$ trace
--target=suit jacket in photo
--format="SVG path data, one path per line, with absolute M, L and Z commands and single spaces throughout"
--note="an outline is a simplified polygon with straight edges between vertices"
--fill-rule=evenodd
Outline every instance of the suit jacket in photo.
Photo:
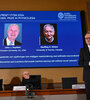
M 57 40 L 54 39 L 53 42 L 50 43 L 45 40 L 45 38 L 42 38 L 41 41 L 41 45 L 57 45 L 57 43 L 58 45 Z
M 21 43 L 15 40 L 15 45 L 21 45 Z M 4 45 L 6 45 L 7 47 L 6 37 L 4 40 Z

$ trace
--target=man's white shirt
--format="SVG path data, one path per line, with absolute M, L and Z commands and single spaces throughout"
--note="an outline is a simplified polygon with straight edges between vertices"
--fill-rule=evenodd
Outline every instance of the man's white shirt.
M 6 41 L 7 45 L 14 45 L 14 42 L 11 42 L 8 38 L 7 36 Z
M 89 51 L 90 54 L 90 45 L 88 45 Z M 90 60 L 89 62 L 89 67 L 90 65 Z

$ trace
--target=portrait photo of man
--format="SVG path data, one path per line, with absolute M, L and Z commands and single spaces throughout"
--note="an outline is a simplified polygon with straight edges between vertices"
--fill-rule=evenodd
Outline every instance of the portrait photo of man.
M 20 34 L 21 36 L 20 31 L 20 27 L 19 26 L 21 25 L 15 24 L 7 24 L 9 25 L 5 24 L 5 28 L 4 41 L 4 45 L 6 46 L 10 46 L 21 45 L 21 37 Z M 19 35 L 20 38 L 17 40 L 16 40 Z M 19 40 L 19 41 L 18 42 L 18 40 Z
M 40 30 L 40 36 L 41 38 L 40 37 L 41 41 L 41 45 L 54 45 L 58 44 L 57 39 L 57 25 L 55 24 L 41 24 L 40 26 L 41 30 L 40 28 L 41 32 Z

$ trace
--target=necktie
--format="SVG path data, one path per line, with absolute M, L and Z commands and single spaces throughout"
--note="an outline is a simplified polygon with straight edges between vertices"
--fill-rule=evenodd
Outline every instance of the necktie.
M 10 41 L 10 45 L 13 45 L 12 41 L 11 43 Z

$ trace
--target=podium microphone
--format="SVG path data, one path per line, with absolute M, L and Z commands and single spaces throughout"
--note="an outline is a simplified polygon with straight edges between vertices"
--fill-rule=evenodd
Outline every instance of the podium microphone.
M 33 85 L 31 84 L 28 85 L 26 85 L 25 96 L 27 96 L 29 98 L 34 98 L 35 94 L 35 92 L 29 90 L 33 90 Z

